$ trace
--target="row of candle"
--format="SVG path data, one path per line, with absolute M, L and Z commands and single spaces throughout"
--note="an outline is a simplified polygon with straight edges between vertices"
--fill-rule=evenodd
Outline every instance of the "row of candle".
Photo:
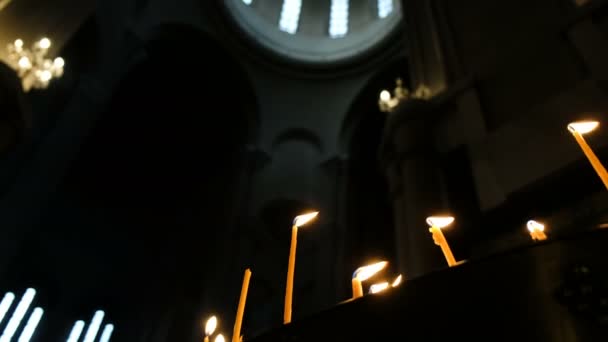
M 297 216 L 293 220 L 291 240 L 287 274 L 283 321 L 285 325 L 291 322 L 292 312 L 293 285 L 294 279 L 298 229 L 316 218 L 319 212 L 313 212 Z M 597 157 L 582 136 L 594 130 L 600 125 L 597 121 L 582 121 L 570 123 L 567 127 L 607 189 L 608 189 L 608 173 Z M 442 229 L 452 224 L 455 219 L 451 216 L 430 216 L 426 221 L 435 244 L 440 247 L 449 267 L 457 266 L 464 261 L 457 262 L 443 233 Z M 352 299 L 363 297 L 363 282 L 371 278 L 387 266 L 389 262 L 381 261 L 357 269 L 352 275 Z M 251 271 L 247 269 L 244 275 L 239 303 L 234 326 L 232 342 L 242 342 L 241 329 L 247 294 L 251 275 Z M 532 239 L 541 241 L 547 238 L 544 224 L 531 220 L 526 224 Z M 390 283 L 386 281 L 370 285 L 369 293 L 377 293 L 399 285 L 403 277 L 399 275 Z M 213 315 L 207 322 L 205 329 L 205 342 L 209 341 L 217 326 L 217 318 Z M 213 342 L 224 342 L 223 334 L 218 334 Z

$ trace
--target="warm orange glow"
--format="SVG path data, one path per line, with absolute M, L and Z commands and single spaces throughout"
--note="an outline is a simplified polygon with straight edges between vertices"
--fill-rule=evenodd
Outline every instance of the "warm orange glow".
M 400 285 L 402 281 L 402 275 L 399 275 L 393 282 L 391 285 L 392 287 L 396 287 Z
M 317 216 L 319 212 L 311 212 L 313 213 L 303 214 L 295 217 L 293 224 L 295 226 L 300 227 L 308 223 L 317 217 Z
M 531 220 L 527 222 L 527 227 L 530 232 L 538 231 L 543 232 L 544 232 L 545 227 L 544 224 L 538 222 L 534 220 Z
M 223 335 L 222 334 L 218 334 L 215 339 L 214 341 L 217 342 L 225 342 L 225 339 Z
M 573 122 L 567 125 L 569 131 L 573 133 L 586 134 L 594 130 L 599 126 L 599 122 L 597 121 L 580 121 L 576 122 Z
M 376 263 L 361 267 L 356 270 L 353 274 L 353 278 L 356 278 L 361 281 L 364 281 L 370 278 L 386 267 L 389 263 L 385 261 L 381 261 Z
M 388 282 L 381 282 L 383 283 L 379 283 L 371 285 L 369 292 L 372 294 L 378 293 L 383 291 L 390 287 Z
M 534 220 L 531 220 L 527 222 L 527 228 L 529 232 L 532 239 L 535 240 L 542 241 L 547 239 L 547 237 L 545 233 L 544 234 L 545 226 L 545 225 L 541 223 Z
M 205 327 L 205 335 L 208 336 L 209 336 L 213 334 L 217 326 L 217 320 L 216 316 L 211 316 L 207 321 Z
M 427 224 L 432 227 L 435 227 L 440 229 L 446 227 L 450 225 L 455 221 L 454 217 L 450 216 L 431 216 L 426 219 Z

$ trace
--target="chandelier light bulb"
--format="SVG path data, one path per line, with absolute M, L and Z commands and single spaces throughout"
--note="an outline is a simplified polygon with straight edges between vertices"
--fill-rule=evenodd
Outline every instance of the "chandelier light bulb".
M 382 90 L 380 94 L 380 100 L 385 102 L 390 101 L 391 97 L 391 96 L 390 92 L 386 90 Z
M 65 65 L 65 60 L 63 58 L 59 57 L 58 57 L 54 59 L 53 63 L 56 68 L 63 68 Z
M 51 42 L 49 38 L 44 37 L 44 38 L 41 39 L 38 44 L 40 48 L 45 49 L 49 49 L 51 46 Z
M 62 57 L 50 58 L 47 55 L 52 44 L 50 38 L 45 37 L 35 42 L 31 48 L 24 48 L 25 44 L 23 40 L 19 38 L 7 46 L 8 53 L 7 55 L 9 64 L 17 73 L 21 79 L 22 87 L 26 92 L 33 88 L 43 89 L 47 87 L 52 79 L 62 77 L 65 65 L 65 61 Z
M 30 69 L 32 66 L 31 60 L 28 57 L 24 56 L 20 58 L 18 62 L 19 68 L 24 69 Z
M 48 70 L 43 70 L 42 72 L 41 70 L 40 77 L 39 75 L 41 81 L 46 82 L 50 81 L 52 78 L 52 73 Z

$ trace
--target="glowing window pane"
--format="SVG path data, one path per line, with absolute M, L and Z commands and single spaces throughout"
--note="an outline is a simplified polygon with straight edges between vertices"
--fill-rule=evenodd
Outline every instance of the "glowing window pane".
M 378 0 L 377 4 L 378 10 L 378 17 L 381 18 L 385 18 L 390 15 L 393 11 L 393 0 Z
M 77 321 L 76 321 L 72 329 L 66 342 L 77 342 L 81 335 L 85 325 L 85 322 L 81 320 Z
M 36 293 L 35 289 L 28 288 L 25 292 L 15 310 L 4 331 L 0 338 L 0 342 L 10 342 L 12 338 L 20 324 L 28 309 Z
M 7 312 L 12 304 L 14 300 L 15 296 L 12 292 L 7 292 L 0 303 L 0 323 L 2 322 Z
M 284 0 L 283 3 L 279 23 L 279 29 L 290 34 L 295 34 L 297 31 L 300 16 L 301 8 L 301 0 Z
M 105 314 L 103 311 L 99 310 L 97 311 L 96 311 L 90 323 L 84 338 L 83 342 L 94 342 L 95 338 L 96 337 Z
M 330 37 L 335 38 L 343 37 L 347 34 L 348 30 L 349 4 L 349 0 L 332 0 L 331 3 L 330 14 L 329 29 L 329 33 Z
M 31 339 L 43 315 L 44 311 L 42 308 L 37 307 L 33 311 L 28 320 L 25 327 L 22 332 L 17 342 L 29 342 Z
M 108 324 L 105 326 L 100 339 L 99 342 L 109 342 L 113 331 L 114 329 L 114 325 L 112 324 Z

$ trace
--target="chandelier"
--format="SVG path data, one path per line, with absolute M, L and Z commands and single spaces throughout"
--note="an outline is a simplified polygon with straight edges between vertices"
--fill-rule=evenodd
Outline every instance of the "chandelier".
M 24 48 L 24 44 L 23 40 L 19 39 L 8 45 L 8 60 L 9 64 L 17 73 L 21 79 L 24 91 L 28 91 L 32 88 L 42 89 L 47 87 L 50 81 L 63 75 L 65 61 L 60 57 L 53 59 L 47 58 L 48 51 L 51 46 L 51 41 L 47 38 L 43 38 L 34 43 L 31 49 Z
M 406 100 L 413 98 L 420 99 L 427 99 L 431 97 L 431 93 L 429 88 L 424 85 L 419 86 L 413 93 L 410 93 L 409 89 L 403 86 L 403 81 L 399 78 L 395 80 L 396 85 L 392 93 L 385 89 L 380 92 L 378 103 L 379 109 L 382 112 L 391 112 L 401 101 Z

